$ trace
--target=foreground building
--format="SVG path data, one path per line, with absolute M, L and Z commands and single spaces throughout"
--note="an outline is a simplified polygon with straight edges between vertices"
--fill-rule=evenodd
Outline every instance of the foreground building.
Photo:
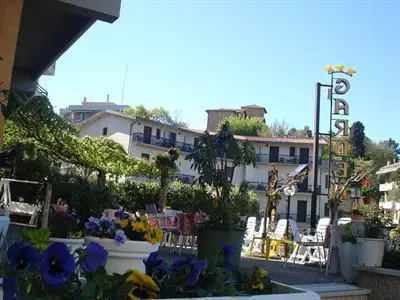
M 0 90 L 9 89 L 25 92 L 32 95 L 38 93 L 46 96 L 47 92 L 37 84 L 39 77 L 44 74 L 53 74 L 56 60 L 70 47 L 98 20 L 111 23 L 118 19 L 122 0 L 97 0 L 93 1 L 83 0 L 0 0 Z M 0 115 L 0 139 L 2 138 L 4 126 L 4 120 Z
M 174 177 L 186 183 L 192 183 L 198 175 L 191 167 L 191 162 L 185 160 L 185 156 L 190 152 L 197 140 L 205 131 L 170 126 L 144 118 L 136 117 L 113 111 L 103 111 L 86 120 L 79 124 L 80 136 L 98 136 L 105 135 L 120 143 L 131 156 L 139 158 L 152 159 L 159 153 L 163 153 L 170 147 L 175 147 L 179 149 L 180 153 L 177 163 L 179 170 Z M 309 138 L 290 138 L 234 136 L 240 141 L 248 140 L 252 143 L 256 151 L 257 159 L 257 166 L 240 166 L 235 169 L 233 183 L 238 185 L 244 180 L 249 182 L 250 187 L 257 195 L 261 211 L 265 206 L 265 192 L 267 185 L 268 171 L 274 167 L 278 170 L 278 177 L 285 176 L 300 164 L 308 164 L 312 167 L 312 150 L 313 140 Z M 311 173 L 308 179 L 297 186 L 297 192 L 291 201 L 290 210 L 291 218 L 301 223 L 309 223 L 311 213 Z M 323 163 L 319 172 L 320 194 L 327 194 L 327 172 Z M 326 208 L 327 197 L 321 195 L 318 200 L 317 215 L 322 216 L 327 216 L 329 212 Z M 287 202 L 284 198 L 277 207 L 277 213 L 280 218 L 286 216 Z M 325 141 L 321 141 L 321 148 L 327 145 Z

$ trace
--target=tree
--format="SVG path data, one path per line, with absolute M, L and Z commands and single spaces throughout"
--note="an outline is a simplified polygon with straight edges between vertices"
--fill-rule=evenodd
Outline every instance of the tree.
M 230 230 L 236 217 L 233 212 L 233 204 L 230 198 L 229 199 L 235 168 L 240 165 L 251 165 L 255 166 L 256 158 L 254 147 L 247 141 L 240 143 L 235 139 L 230 129 L 229 122 L 225 121 L 220 127 L 216 135 L 211 135 L 207 132 L 199 138 L 199 142 L 195 145 L 193 150 L 186 156 L 186 160 L 192 161 L 191 168 L 197 171 L 200 174 L 198 180 L 200 184 L 208 184 L 214 188 L 217 198 L 221 202 L 216 203 L 214 213 L 210 213 L 211 222 L 218 226 L 227 226 Z M 232 169 L 228 173 L 228 167 Z M 228 166 L 228 160 L 230 161 Z
M 289 126 L 285 119 L 281 120 L 276 119 L 274 122 L 270 127 L 271 135 L 275 137 L 283 137 L 287 136 Z
M 153 109 L 147 109 L 144 105 L 140 104 L 132 108 L 125 108 L 123 112 L 132 116 L 145 118 L 162 123 L 167 125 L 181 127 L 188 127 L 188 124 L 184 122 L 180 119 L 179 113 L 175 112 L 173 117 L 169 111 L 162 107 L 158 107 Z
M 22 145 L 25 150 L 30 150 L 30 153 L 26 152 L 28 155 L 43 155 L 48 159 L 49 163 L 55 163 L 61 161 L 72 164 L 87 170 L 98 172 L 98 181 L 99 185 L 104 185 L 106 174 L 133 176 L 131 175 L 141 174 L 153 177 L 158 175 L 158 171 L 154 163 L 134 158 L 128 155 L 122 146 L 118 143 L 106 137 L 86 137 L 81 140 L 78 136 L 78 132 L 74 125 L 63 119 L 54 112 L 49 100 L 45 97 L 33 97 L 29 98 L 24 94 L 13 92 L 6 92 L 9 102 L 7 107 L 2 107 L 3 112 L 7 118 L 5 130 L 4 142 L 1 149 L 5 150 L 10 149 L 16 142 Z
M 308 125 L 305 125 L 303 129 L 299 129 L 293 128 L 289 129 L 288 133 L 287 131 L 287 136 L 292 137 L 312 137 L 312 131 Z
M 167 196 L 169 180 L 171 174 L 177 167 L 175 163 L 179 156 L 178 150 L 174 148 L 170 148 L 167 153 L 158 154 L 155 160 L 155 164 L 160 171 L 160 191 L 159 206 L 159 210 L 162 211 L 165 206 L 167 202 Z
M 388 146 L 388 145 L 384 143 L 380 143 L 378 144 L 374 142 L 368 138 L 366 138 L 365 141 L 365 157 L 370 160 L 374 161 L 375 165 L 376 168 L 380 168 L 384 166 L 389 162 L 393 162 L 395 155 L 392 148 Z
M 397 154 L 398 155 L 400 154 L 399 143 L 398 143 L 394 140 L 390 138 L 389 139 L 382 142 L 385 145 L 389 148 L 392 148 L 394 153 L 395 158 L 397 158 Z
M 352 157 L 355 158 L 360 157 L 364 157 L 365 155 L 365 144 L 364 146 L 365 135 L 364 130 L 365 128 L 361 121 L 356 121 L 358 122 L 353 123 L 350 129 L 349 141 L 351 148 Z
M 268 128 L 261 118 L 251 117 L 247 117 L 242 114 L 238 115 L 233 115 L 226 118 L 219 123 L 218 130 L 221 128 L 226 121 L 229 122 L 230 129 L 233 134 L 247 136 L 260 136 L 262 132 L 268 131 Z

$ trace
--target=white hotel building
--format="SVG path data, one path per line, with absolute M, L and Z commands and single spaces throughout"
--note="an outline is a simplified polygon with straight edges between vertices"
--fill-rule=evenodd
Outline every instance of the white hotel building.
M 193 147 L 196 139 L 203 134 L 203 131 L 170 126 L 144 118 L 136 117 L 113 111 L 103 111 L 95 115 L 79 124 L 80 136 L 107 136 L 123 145 L 127 152 L 134 157 L 151 159 L 159 153 L 165 152 L 170 147 L 176 147 L 181 151 L 177 164 L 179 170 L 174 177 L 190 184 L 199 174 L 190 168 L 191 162 L 184 159 Z M 257 166 L 243 166 L 235 168 L 233 183 L 238 185 L 245 180 L 249 182 L 251 188 L 257 195 L 260 205 L 260 210 L 264 209 L 266 199 L 265 192 L 269 170 L 275 166 L 280 177 L 290 173 L 297 165 L 307 163 L 311 166 L 314 162 L 312 160 L 313 138 L 308 138 L 255 137 L 235 136 L 239 140 L 249 140 L 254 146 L 257 156 Z M 290 208 L 291 218 L 301 223 L 310 221 L 311 207 L 311 186 L 312 180 L 310 175 L 305 182 L 298 185 L 296 194 L 292 198 Z M 327 172 L 325 167 L 319 168 L 318 180 L 322 195 L 317 197 L 317 216 L 328 216 L 328 211 L 326 207 L 327 197 Z M 277 209 L 277 214 L 282 217 L 286 215 L 287 202 L 284 196 Z M 327 146 L 326 142 L 320 141 L 321 148 Z M 323 162 L 320 166 L 326 166 Z

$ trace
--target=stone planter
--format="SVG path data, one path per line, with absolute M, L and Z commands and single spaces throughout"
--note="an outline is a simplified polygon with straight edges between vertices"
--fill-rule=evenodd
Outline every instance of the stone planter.
M 95 242 L 103 246 L 108 252 L 108 257 L 107 262 L 105 268 L 108 274 L 116 273 L 120 274 L 124 274 L 126 271 L 135 269 L 145 273 L 145 267 L 142 259 L 148 258 L 149 254 L 159 250 L 159 244 L 152 245 L 152 244 L 146 241 L 127 241 L 123 244 L 119 245 L 112 239 L 100 238 L 87 236 L 85 239 L 85 245 L 91 242 Z
M 383 258 L 385 243 L 385 239 L 362 238 L 357 238 L 358 249 L 357 258 L 357 264 L 361 266 L 368 267 L 381 267 Z
M 305 300 L 319 300 L 320 296 L 314 292 L 305 290 L 297 287 L 291 286 L 277 282 L 272 281 L 274 285 L 273 290 L 273 294 L 261 295 L 245 296 L 241 296 L 233 297 L 235 296 L 223 297 L 212 297 L 190 298 L 192 299 L 215 300 L 238 299 L 245 299 L 260 300 L 264 299 L 273 300 L 284 300 L 288 299 Z
M 357 270 L 356 266 L 357 262 L 357 245 L 349 242 L 344 242 L 346 243 L 342 243 L 339 247 L 339 252 L 340 264 L 341 274 L 345 281 L 349 283 L 354 283 L 356 279 L 357 274 Z
M 237 299 L 248 299 L 259 300 L 263 299 L 276 300 L 296 299 L 297 300 L 318 300 L 320 299 L 319 295 L 314 292 L 291 286 L 276 282 L 273 282 L 274 284 L 273 290 L 274 294 L 264 295 L 247 296 L 243 297 L 244 296 L 232 297 L 214 297 L 192 298 L 193 299 L 206 299 L 210 300 Z M 1 286 L 2 282 L 0 282 L 0 299 L 3 299 L 3 290 Z M 182 297 L 178 299 L 183 299 Z
M 59 238 L 51 237 L 50 236 L 49 241 L 53 243 L 58 242 L 65 243 L 69 248 L 71 253 L 73 253 L 76 249 L 81 248 L 84 244 L 84 239 L 82 238 Z

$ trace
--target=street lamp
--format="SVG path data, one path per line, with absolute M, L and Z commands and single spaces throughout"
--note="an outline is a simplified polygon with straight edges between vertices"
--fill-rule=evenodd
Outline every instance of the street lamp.
M 288 198 L 287 213 L 286 220 L 287 218 L 286 231 L 286 238 L 288 238 L 289 226 L 290 208 L 290 202 L 291 196 L 295 195 L 296 189 L 294 185 L 289 185 L 285 187 L 283 191 L 284 191 L 284 193 Z

